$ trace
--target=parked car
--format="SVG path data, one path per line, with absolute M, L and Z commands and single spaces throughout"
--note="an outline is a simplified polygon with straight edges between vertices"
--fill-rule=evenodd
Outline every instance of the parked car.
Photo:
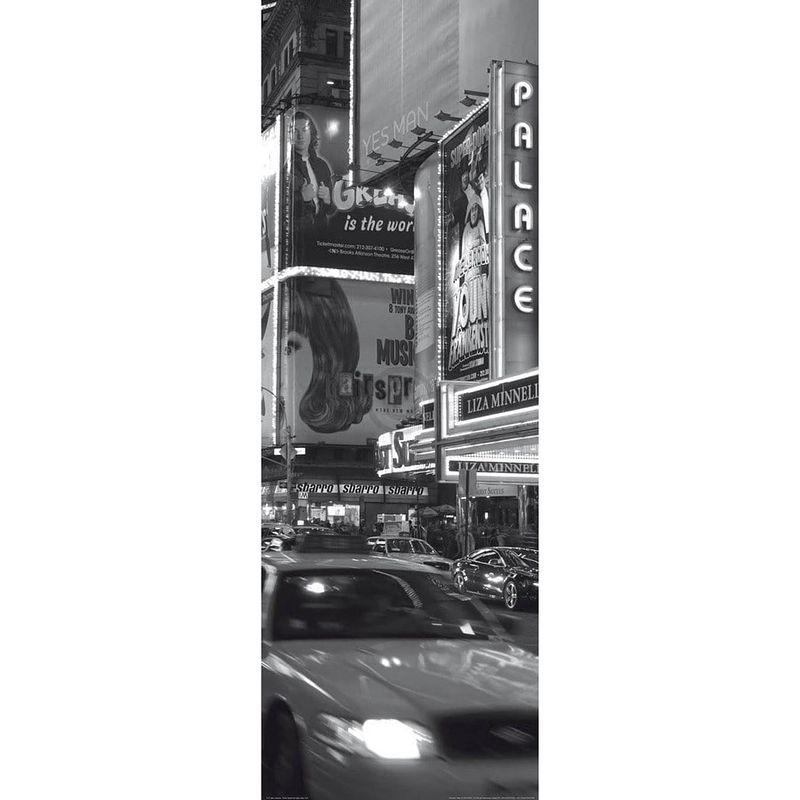
M 521 557 L 517 552 L 520 548 L 506 547 L 480 548 L 453 564 L 453 581 L 458 591 L 490 599 L 502 600 L 508 610 L 517 609 L 522 604 L 538 602 L 538 564 L 534 567 L 530 559 Z
M 458 596 L 437 570 L 401 558 L 308 551 L 315 538 L 322 549 L 340 545 L 346 537 L 310 537 L 293 554 L 275 554 L 262 570 L 262 796 L 311 797 L 315 800 L 407 800 L 436 800 L 456 796 L 536 796 L 538 788 L 538 658 L 513 644 L 494 615 L 479 602 Z
M 442 556 L 430 545 L 422 539 L 403 537 L 389 537 L 373 546 L 373 552 L 382 555 L 389 556 L 433 567 L 441 571 L 452 572 L 453 561 Z

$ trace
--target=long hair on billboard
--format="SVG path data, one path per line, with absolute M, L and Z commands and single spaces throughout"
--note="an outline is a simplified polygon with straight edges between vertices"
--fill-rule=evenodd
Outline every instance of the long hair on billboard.
M 348 299 L 336 280 L 325 278 L 301 277 L 294 280 L 294 291 L 289 316 L 289 329 L 307 337 L 312 352 L 313 367 L 309 385 L 299 404 L 299 416 L 312 430 L 322 433 L 332 433 L 348 429 L 351 425 L 360 423 L 372 405 L 372 392 L 360 390 L 360 382 L 355 381 L 356 391 L 342 392 L 343 376 L 352 378 L 357 368 L 360 352 L 358 331 Z

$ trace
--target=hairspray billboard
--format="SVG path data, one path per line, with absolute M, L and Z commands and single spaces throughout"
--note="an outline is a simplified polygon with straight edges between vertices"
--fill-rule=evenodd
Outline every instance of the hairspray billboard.
M 388 187 L 370 187 L 352 184 L 348 179 L 348 141 L 349 119 L 348 110 L 332 107 L 311 106 L 298 108 L 286 117 L 286 143 L 290 156 L 287 180 L 286 200 L 291 212 L 289 223 L 289 266 L 327 267 L 383 273 L 413 274 L 414 237 L 413 202 Z
M 489 123 L 487 106 L 469 119 L 442 143 L 442 238 L 443 254 L 441 288 L 443 321 L 442 366 L 444 380 L 477 381 L 488 378 L 490 345 L 489 324 L 489 236 L 490 232 L 489 181 Z
M 414 412 L 414 340 L 415 330 L 414 287 L 403 284 L 303 276 L 288 279 L 283 285 L 280 343 L 280 393 L 285 401 L 285 419 L 280 421 L 279 428 L 289 425 L 297 443 L 364 444 L 390 430 Z

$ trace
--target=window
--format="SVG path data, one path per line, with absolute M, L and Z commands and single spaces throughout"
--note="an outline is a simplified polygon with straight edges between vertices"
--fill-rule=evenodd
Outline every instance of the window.
M 270 92 L 276 87 L 277 83 L 277 67 L 273 66 L 271 70 L 270 77 Z
M 343 58 L 349 58 L 350 54 L 350 45 L 351 37 L 349 33 L 345 33 L 343 38 L 344 38 L 344 48 Z
M 487 565 L 494 559 L 498 559 L 498 554 L 494 551 L 488 551 L 482 553 L 476 557 L 471 558 L 476 562 L 482 564 Z
M 326 29 L 325 36 L 325 56 L 337 57 L 338 53 L 338 32 L 333 29 Z

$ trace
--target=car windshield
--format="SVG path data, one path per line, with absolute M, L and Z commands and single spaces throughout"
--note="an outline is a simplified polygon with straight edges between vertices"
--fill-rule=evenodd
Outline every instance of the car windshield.
M 436 552 L 430 545 L 425 542 L 421 540 L 416 540 L 413 542 L 413 546 L 416 553 L 421 554 L 429 555 L 436 554 Z
M 457 593 L 441 577 L 424 572 L 370 569 L 338 570 L 328 569 L 287 573 L 281 576 L 276 589 L 273 632 L 275 640 L 398 638 L 484 639 L 499 633 L 498 624 L 487 611 L 465 596 Z
M 387 552 L 392 553 L 403 553 L 407 554 L 412 552 L 411 547 L 411 542 L 407 539 L 390 539 L 386 541 L 387 548 Z

